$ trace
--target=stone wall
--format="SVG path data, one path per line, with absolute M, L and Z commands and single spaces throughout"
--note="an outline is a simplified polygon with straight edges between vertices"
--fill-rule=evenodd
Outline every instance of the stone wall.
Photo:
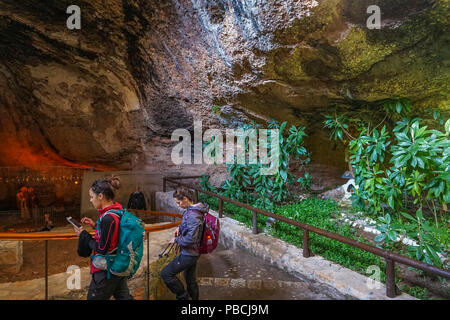
M 91 204 L 89 198 L 89 191 L 90 187 L 95 180 L 106 177 L 110 177 L 114 175 L 118 176 L 121 182 L 121 186 L 116 195 L 115 201 L 117 201 L 123 205 L 127 206 L 130 194 L 136 191 L 142 191 L 145 197 L 148 211 L 149 210 L 154 207 L 153 201 L 155 192 L 162 190 L 162 184 L 163 176 L 160 174 L 137 171 L 113 171 L 109 172 L 85 172 L 83 179 L 81 191 L 82 192 L 81 199 L 81 216 L 84 216 L 97 218 L 98 214 Z
M 23 262 L 23 241 L 0 241 L 0 272 L 15 274 L 19 272 L 22 266 Z
M 83 21 L 81 30 L 70 30 L 66 27 L 68 0 L 28 0 L 26 4 L 15 0 L 1 0 L 0 5 L 0 52 L 0 126 L 0 165 L 9 166 L 45 163 L 61 165 L 83 165 L 110 170 L 140 169 L 179 170 L 170 161 L 170 151 L 175 143 L 169 138 L 175 129 L 183 128 L 192 131 L 194 119 L 202 120 L 204 128 L 233 128 L 253 120 L 264 122 L 271 118 L 307 127 L 306 145 L 320 163 L 336 168 L 333 174 L 338 178 L 346 168 L 342 147 L 330 142 L 323 128 L 324 115 L 335 110 L 357 112 L 367 104 L 383 118 L 377 103 L 389 97 L 406 97 L 412 100 L 414 110 L 420 112 L 426 108 L 439 106 L 442 111 L 448 112 L 449 93 L 446 89 L 449 78 L 448 47 L 448 1 L 416 0 L 310 0 L 234 1 L 212 0 L 108 0 L 107 7 L 104 0 L 78 0 Z M 382 13 L 382 29 L 367 29 L 368 5 L 380 5 Z M 220 107 L 216 113 L 211 110 L 214 104 Z

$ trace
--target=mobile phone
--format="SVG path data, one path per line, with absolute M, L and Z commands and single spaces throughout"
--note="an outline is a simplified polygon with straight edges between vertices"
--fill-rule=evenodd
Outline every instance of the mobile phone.
M 80 228 L 81 226 L 76 220 L 71 217 L 68 217 L 66 218 L 69 223 L 70 223 L 75 227 Z

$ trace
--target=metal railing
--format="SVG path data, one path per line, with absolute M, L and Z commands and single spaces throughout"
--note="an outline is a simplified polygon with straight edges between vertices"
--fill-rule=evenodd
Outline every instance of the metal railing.
M 48 207 L 41 207 L 30 209 L 29 212 L 30 217 L 27 219 L 22 219 L 20 210 L 0 211 L 0 215 L 3 219 L 0 225 L 0 230 L 2 229 L 6 232 L 13 232 L 9 229 L 20 229 L 24 228 L 31 229 L 42 229 L 45 225 L 45 218 L 44 214 L 48 214 L 50 220 L 53 224 L 54 227 L 67 225 L 66 218 L 70 216 L 77 219 L 80 217 L 80 211 L 79 206 L 72 206 L 59 209 L 53 206 Z
M 58 233 L 54 232 L 23 233 L 7 232 L 5 233 L 0 233 L 0 241 L 45 241 L 45 260 L 44 264 L 45 272 L 45 300 L 48 300 L 48 240 L 65 240 L 78 239 L 78 236 L 73 232 Z M 149 233 L 170 229 L 177 226 L 181 223 L 181 219 L 177 221 L 155 226 L 146 226 L 145 230 L 147 245 L 147 269 L 146 273 L 147 283 L 147 300 L 149 300 L 150 288 L 150 265 L 149 242 Z M 140 213 L 154 215 L 175 217 L 176 218 L 182 218 L 182 214 L 145 210 L 126 209 L 133 213 Z M 95 231 L 93 231 L 89 234 L 94 235 Z
M 179 176 L 175 177 L 169 176 L 163 177 L 163 191 L 166 192 L 168 182 L 194 190 L 194 199 L 196 203 L 198 199 L 198 191 L 215 198 L 219 199 L 219 218 L 223 218 L 223 202 L 225 201 L 239 207 L 247 209 L 252 212 L 252 230 L 253 234 L 257 234 L 257 215 L 261 214 L 289 224 L 298 227 L 302 230 L 303 250 L 303 257 L 307 258 L 313 255 L 309 247 L 309 231 L 323 236 L 349 245 L 384 258 L 386 262 L 386 296 L 393 299 L 400 292 L 395 283 L 395 262 L 418 269 L 450 280 L 450 271 L 439 268 L 429 264 L 425 263 L 385 250 L 354 240 L 332 232 L 325 230 L 263 210 L 249 205 L 191 185 L 176 180 L 200 178 L 202 176 Z

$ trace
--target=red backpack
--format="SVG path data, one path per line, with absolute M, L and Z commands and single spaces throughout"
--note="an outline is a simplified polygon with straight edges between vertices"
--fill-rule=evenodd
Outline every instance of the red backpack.
M 209 213 L 203 214 L 197 210 L 193 210 L 202 215 L 204 220 L 204 225 L 201 240 L 199 247 L 199 254 L 206 254 L 210 253 L 214 251 L 218 244 L 220 229 L 220 222 L 218 218 Z

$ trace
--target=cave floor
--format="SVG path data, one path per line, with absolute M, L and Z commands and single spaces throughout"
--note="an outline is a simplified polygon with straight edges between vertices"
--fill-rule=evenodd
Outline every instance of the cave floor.
M 303 281 L 265 262 L 260 258 L 254 256 L 240 249 L 227 249 L 220 244 L 217 249 L 211 254 L 201 256 L 197 266 L 197 273 L 200 295 L 200 300 L 320 300 L 329 300 L 334 298 L 323 287 L 319 287 L 315 283 Z M 174 300 L 175 296 L 168 292 L 160 298 L 164 300 Z M 135 298 L 140 299 L 139 294 Z

